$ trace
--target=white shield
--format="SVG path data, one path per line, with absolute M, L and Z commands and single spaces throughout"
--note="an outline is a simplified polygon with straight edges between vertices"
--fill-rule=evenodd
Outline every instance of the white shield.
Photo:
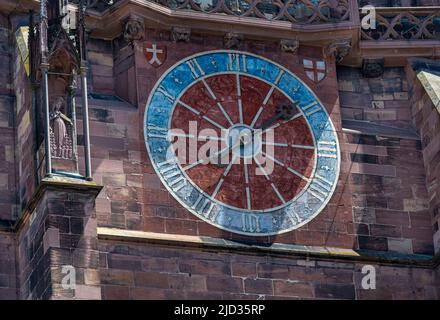
M 317 83 L 324 79 L 326 75 L 326 65 L 325 61 L 321 60 L 309 59 L 303 59 L 303 63 L 305 72 L 308 78 L 313 81 Z

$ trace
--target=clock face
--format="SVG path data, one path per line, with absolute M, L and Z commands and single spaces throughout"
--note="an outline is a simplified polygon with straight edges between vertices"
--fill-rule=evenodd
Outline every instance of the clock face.
M 198 217 L 218 227 L 232 232 L 256 236 L 277 234 L 298 228 L 313 219 L 324 207 L 330 199 L 338 180 L 340 161 L 338 140 L 334 127 L 323 105 L 306 85 L 288 70 L 266 59 L 249 53 L 234 51 L 210 51 L 186 58 L 169 69 L 160 79 L 150 94 L 145 114 L 144 129 L 147 149 L 155 170 L 170 193 L 184 206 Z

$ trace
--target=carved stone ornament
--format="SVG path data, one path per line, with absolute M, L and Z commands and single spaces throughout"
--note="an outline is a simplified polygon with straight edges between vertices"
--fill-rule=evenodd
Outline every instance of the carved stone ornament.
M 284 52 L 295 54 L 296 54 L 299 48 L 300 43 L 298 40 L 292 39 L 281 39 L 280 42 L 281 50 Z
M 224 37 L 224 45 L 226 49 L 238 49 L 243 41 L 244 39 L 243 35 L 236 33 L 232 32 L 228 32 Z
M 73 140 L 73 124 L 71 120 L 61 111 L 64 104 L 64 100 L 62 97 L 58 97 L 53 104 L 51 113 L 50 114 L 50 139 L 51 153 L 52 157 L 56 158 L 65 159 L 74 159 Z
M 172 30 L 172 40 L 175 42 L 181 42 L 179 41 L 185 42 L 189 42 L 191 34 L 191 29 L 182 27 L 173 27 Z
M 344 57 L 348 55 L 351 49 L 351 39 L 340 39 L 342 40 L 337 40 L 324 47 L 323 51 L 323 55 L 327 58 L 333 56 L 335 57 L 336 63 L 337 63 L 341 62 L 344 58 Z
M 136 40 L 142 40 L 144 35 L 144 24 L 141 18 L 131 17 L 125 22 L 124 33 L 123 35 L 126 41 L 131 42 L 135 41 Z
M 364 78 L 374 78 L 379 77 L 383 74 L 384 70 L 384 59 L 364 59 L 363 62 L 363 66 L 362 70 Z

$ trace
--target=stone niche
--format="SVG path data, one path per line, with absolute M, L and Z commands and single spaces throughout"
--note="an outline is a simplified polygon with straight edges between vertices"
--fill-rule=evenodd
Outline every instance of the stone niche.
M 70 42 L 61 35 L 53 43 L 49 51 L 48 94 L 49 92 L 49 121 L 50 147 L 52 162 L 52 167 L 55 172 L 78 172 L 77 149 L 76 120 L 76 113 L 75 98 L 77 86 L 79 67 L 79 62 L 75 50 Z M 39 159 L 41 176 L 44 176 L 43 168 L 44 156 L 44 139 L 39 147 Z M 39 116 L 44 120 L 44 106 L 42 98 L 40 101 Z
M 59 171 L 66 172 L 78 172 L 77 142 L 75 114 L 75 99 L 73 95 L 69 93 L 73 81 L 67 81 L 62 77 L 56 78 L 49 74 L 49 123 L 50 145 L 51 158 L 52 162 L 52 167 L 55 172 Z M 44 140 L 39 147 L 39 159 L 45 159 L 44 154 Z M 45 166 L 40 166 L 41 171 Z M 41 172 L 41 176 L 44 176 L 44 172 Z

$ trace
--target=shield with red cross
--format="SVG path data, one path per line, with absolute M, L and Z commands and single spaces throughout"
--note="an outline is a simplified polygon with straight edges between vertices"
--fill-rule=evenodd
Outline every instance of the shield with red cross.
M 313 59 L 305 58 L 303 60 L 304 69 L 308 78 L 317 83 L 321 81 L 325 78 L 326 74 L 326 65 L 325 61 Z
M 144 45 L 144 54 L 149 64 L 155 67 L 159 67 L 160 66 L 164 63 L 166 59 L 166 55 L 167 51 L 165 46 L 150 42 L 145 42 Z

